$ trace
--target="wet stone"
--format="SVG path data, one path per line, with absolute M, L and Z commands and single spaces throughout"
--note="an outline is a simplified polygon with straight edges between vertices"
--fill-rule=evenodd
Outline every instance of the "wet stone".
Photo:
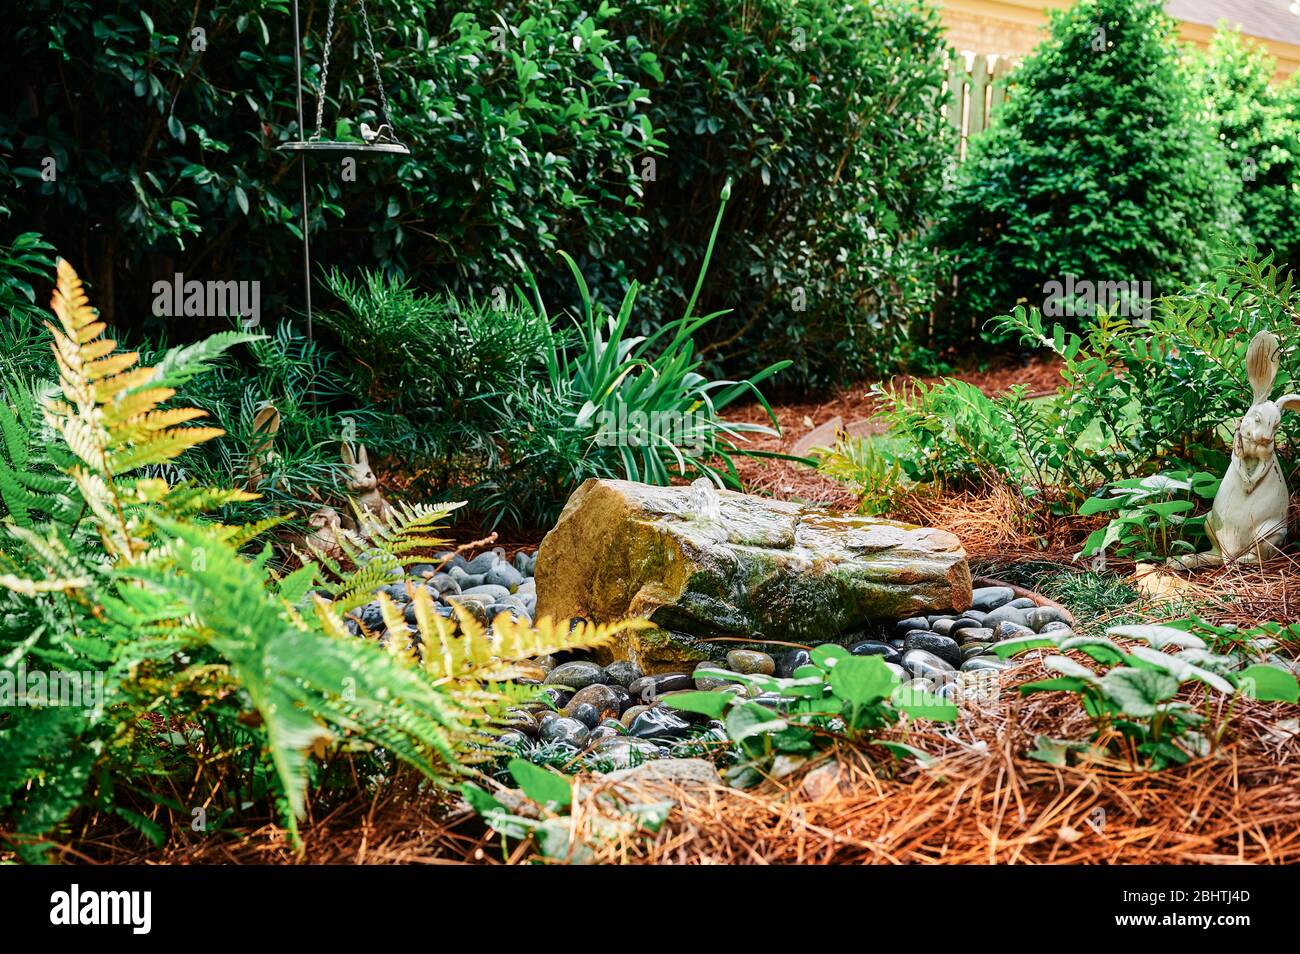
M 470 574 L 484 574 L 500 562 L 500 557 L 494 552 L 486 552 L 474 557 L 465 566 L 465 571 Z
M 905 638 L 907 633 L 913 630 L 928 630 L 930 625 L 927 617 L 914 617 L 899 621 L 893 624 L 893 632 L 896 638 Z
M 704 661 L 697 665 L 693 676 L 696 689 L 704 691 L 721 689 L 733 683 L 726 679 L 702 675 L 700 670 L 718 670 L 726 668 L 712 661 Z
M 1055 607 L 1041 606 L 1025 611 L 1026 626 L 1040 632 L 1044 626 L 1053 622 L 1066 622 L 1065 614 Z
M 664 739 L 683 738 L 690 733 L 690 724 L 682 717 L 663 707 L 655 706 L 639 714 L 629 725 L 629 735 L 636 738 L 649 739 Z
M 626 687 L 630 686 L 632 682 L 642 677 L 643 673 L 640 668 L 635 662 L 628 660 L 618 660 L 610 663 L 605 669 L 611 682 Z
M 514 567 L 507 563 L 499 562 L 485 573 L 485 584 L 501 586 L 509 592 L 513 592 L 523 581 L 523 575 Z
M 1015 598 L 1014 591 L 1009 587 L 998 587 L 982 587 L 973 589 L 972 596 L 971 609 L 986 612 L 993 610 L 1010 602 Z
M 760 651 L 742 650 L 734 650 L 725 654 L 728 668 L 738 673 L 749 674 L 772 675 L 775 671 L 775 662 L 769 654 Z
M 579 748 L 586 743 L 590 733 L 589 727 L 580 721 L 575 719 L 561 716 L 545 720 L 540 727 L 539 736 L 542 741 L 568 744 Z
M 544 680 L 544 684 L 567 686 L 575 690 L 581 689 L 594 684 L 603 683 L 609 678 L 605 669 L 597 664 L 589 661 L 574 661 L 559 665 L 549 672 Z
M 985 627 L 993 627 L 1002 622 L 1012 622 L 1020 626 L 1027 626 L 1025 614 L 1021 609 L 1010 605 L 1006 605 L 988 613 L 984 621 Z
M 955 620 L 951 617 L 943 617 L 933 621 L 930 627 L 933 632 L 945 636 L 949 636 Z
M 961 664 L 962 657 L 959 645 L 953 638 L 935 633 L 928 633 L 912 632 L 905 642 L 904 650 L 905 654 L 917 650 L 922 650 L 939 658 L 953 668 Z
M 898 663 L 901 659 L 901 654 L 898 649 L 884 642 L 873 640 L 864 640 L 849 647 L 849 651 L 852 655 L 859 656 L 877 655 L 882 657 L 885 662 Z
M 690 674 L 682 673 L 670 673 L 642 677 L 629 684 L 628 689 L 634 699 L 646 703 L 652 703 L 665 693 L 675 691 L 693 688 L 693 678 Z
M 1025 626 L 1009 621 L 1000 621 L 994 629 L 995 641 L 1003 641 L 1009 639 L 1036 635 L 1034 631 Z
M 811 656 L 808 650 L 802 649 L 791 649 L 781 655 L 776 667 L 776 676 L 783 678 L 791 678 L 795 670 L 802 666 L 811 665 Z
M 639 715 L 648 710 L 650 706 L 639 704 L 631 706 L 624 711 L 620 718 L 620 722 L 624 727 L 628 727 Z
M 942 658 L 924 649 L 911 649 L 903 654 L 902 664 L 913 676 L 921 678 L 933 678 L 943 680 L 955 671 L 955 667 Z
M 961 665 L 960 670 L 964 672 L 980 671 L 985 670 L 1004 671 L 1011 668 L 1011 663 L 1002 660 L 994 656 L 981 655 L 967 660 Z
M 574 710 L 580 705 L 588 705 L 594 708 L 602 719 L 612 715 L 617 716 L 622 712 L 624 698 L 630 702 L 630 697 L 626 690 L 596 683 L 585 687 L 576 692 L 566 708 L 566 714 L 578 718 Z
M 601 712 L 595 706 L 588 703 L 575 704 L 571 701 L 565 710 L 566 716 L 571 719 L 576 719 L 589 729 L 593 729 L 601 722 Z

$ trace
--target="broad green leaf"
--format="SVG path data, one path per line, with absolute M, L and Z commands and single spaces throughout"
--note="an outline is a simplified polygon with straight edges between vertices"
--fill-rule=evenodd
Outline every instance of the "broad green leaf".
M 891 703 L 901 711 L 913 717 L 938 722 L 946 722 L 955 721 L 958 715 L 958 709 L 956 704 L 942 697 L 904 685 L 897 688 L 891 696 Z
M 1178 680 L 1168 673 L 1156 670 L 1136 669 L 1123 667 L 1112 670 L 1102 678 L 1102 688 L 1105 695 L 1127 715 L 1135 717 L 1150 717 L 1158 711 L 1159 704 L 1173 697 L 1180 686 Z
M 816 647 L 810 653 L 813 663 L 822 668 L 829 670 L 842 660 L 855 658 L 844 647 L 833 644 L 824 644 Z
M 1203 649 L 1207 648 L 1204 640 L 1186 631 L 1168 626 L 1150 625 L 1128 625 L 1107 628 L 1106 634 L 1113 639 L 1118 638 L 1134 639 L 1145 642 L 1157 650 L 1168 646 L 1175 646 L 1181 648 L 1194 648 Z
M 549 811 L 557 811 L 570 805 L 572 798 L 572 788 L 569 778 L 520 758 L 512 758 L 507 765 L 509 772 L 525 795 Z
M 1058 646 L 1063 650 L 1077 650 L 1104 664 L 1113 664 L 1127 662 L 1127 657 L 1121 647 L 1112 641 L 1101 637 L 1075 636 L 1062 641 Z
M 732 707 L 726 716 L 725 723 L 729 737 L 737 743 L 759 735 L 781 731 L 788 726 L 788 722 L 769 709 L 753 701 L 744 701 Z
M 994 644 L 992 648 L 995 654 L 1004 660 L 1011 658 L 1020 653 L 1037 648 L 1056 647 L 1057 643 L 1055 639 L 1048 635 L 1036 635 L 1016 637 Z
M 851 656 L 838 660 L 830 672 L 829 681 L 833 691 L 839 698 L 855 705 L 869 705 L 888 696 L 898 682 L 898 678 L 879 656 Z
M 1164 653 L 1149 647 L 1137 646 L 1133 648 L 1130 658 L 1135 662 L 1146 665 L 1168 673 L 1181 683 L 1191 680 L 1198 680 L 1225 694 L 1232 694 L 1236 691 L 1231 683 L 1222 676 L 1209 670 L 1193 664 L 1182 658 Z
M 663 703 L 672 708 L 704 715 L 712 719 L 718 719 L 735 697 L 733 694 L 716 691 L 692 691 L 666 696 L 662 699 Z
M 1255 664 L 1236 674 L 1236 682 L 1241 692 L 1249 697 L 1262 701 L 1280 701 L 1295 703 L 1300 699 L 1300 688 L 1294 675 L 1274 666 L 1262 664 Z

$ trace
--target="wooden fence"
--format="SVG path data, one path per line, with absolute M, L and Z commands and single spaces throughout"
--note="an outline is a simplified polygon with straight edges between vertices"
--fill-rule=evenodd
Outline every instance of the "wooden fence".
M 970 140 L 991 126 L 996 121 L 996 111 L 1007 95 L 1006 77 L 1014 63 L 1008 56 L 965 53 L 959 53 L 949 62 L 946 85 L 949 95 L 946 110 L 948 119 L 959 135 L 958 158 L 964 160 L 968 151 Z

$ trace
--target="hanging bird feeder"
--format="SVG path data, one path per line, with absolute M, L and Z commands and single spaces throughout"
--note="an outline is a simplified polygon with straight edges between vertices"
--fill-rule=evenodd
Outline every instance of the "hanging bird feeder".
M 360 158 L 368 156 L 409 155 L 411 151 L 396 135 L 379 69 L 379 58 L 375 48 L 365 0 L 359 0 L 367 47 L 372 65 L 380 102 L 382 121 L 379 129 L 372 131 L 367 124 L 361 123 L 362 142 L 323 139 L 324 109 L 328 78 L 330 45 L 333 38 L 337 0 L 330 0 L 328 12 L 321 77 L 317 98 L 315 131 L 309 139 L 285 142 L 277 150 L 287 154 L 323 158 Z M 306 163 L 300 165 L 305 313 L 308 340 L 313 337 L 308 197 Z M 298 136 L 304 131 L 303 90 L 301 55 L 302 44 L 298 0 L 293 0 L 294 58 L 296 81 L 296 107 Z
M 410 155 L 410 150 L 397 136 L 379 69 L 379 57 L 376 50 L 365 0 L 359 0 L 365 40 L 379 99 L 382 121 L 378 129 L 372 130 L 367 123 L 360 123 L 361 141 L 325 139 L 323 133 L 325 98 L 328 85 L 331 43 L 333 39 L 337 0 L 329 0 L 320 82 L 318 86 L 314 133 L 307 139 L 285 142 L 278 147 L 278 151 L 329 158 L 392 155 Z M 298 91 L 298 129 L 301 136 L 303 130 L 302 95 L 303 87 L 298 20 L 298 0 L 294 0 L 295 45 L 295 68 Z

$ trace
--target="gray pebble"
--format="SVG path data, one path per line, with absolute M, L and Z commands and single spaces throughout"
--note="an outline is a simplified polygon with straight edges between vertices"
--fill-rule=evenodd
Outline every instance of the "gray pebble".
M 972 590 L 972 598 L 971 609 L 986 612 L 998 608 L 1014 599 L 1014 591 L 1009 587 L 983 587 Z
M 1012 622 L 1020 626 L 1027 626 L 1025 614 L 1021 609 L 1008 604 L 989 612 L 983 622 L 986 627 L 995 628 L 998 623 L 1005 621 Z

